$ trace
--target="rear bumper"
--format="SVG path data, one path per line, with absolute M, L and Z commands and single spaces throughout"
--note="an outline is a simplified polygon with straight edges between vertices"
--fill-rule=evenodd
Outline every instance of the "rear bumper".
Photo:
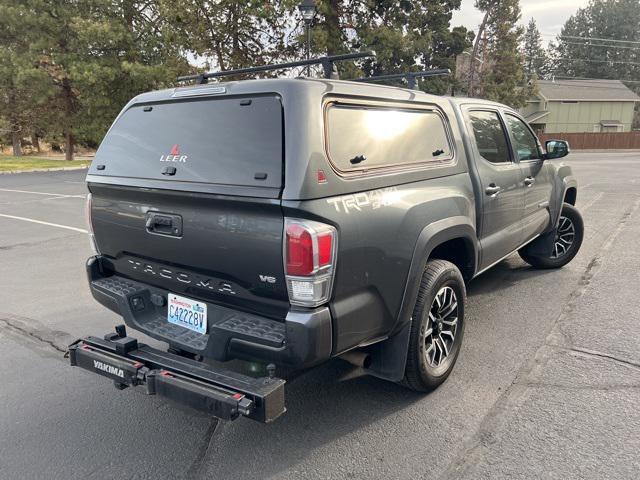
M 156 339 L 169 343 L 173 348 L 221 361 L 240 358 L 276 363 L 296 368 L 306 368 L 322 362 L 330 358 L 332 350 L 332 328 L 331 315 L 328 308 L 290 310 L 283 322 L 207 303 L 209 326 L 207 334 L 199 334 L 185 328 L 167 323 L 166 300 L 168 291 L 107 272 L 102 268 L 101 260 L 99 256 L 88 259 L 87 272 L 92 294 L 97 301 L 122 316 L 127 325 Z
M 69 347 L 69 358 L 72 366 L 76 366 L 113 380 L 116 386 L 121 389 L 131 386 L 145 386 L 148 394 L 157 395 L 213 416 L 231 421 L 242 415 L 261 422 L 271 422 L 285 412 L 284 395 L 285 381 L 277 378 L 253 378 L 233 372 L 212 369 L 201 363 L 149 347 L 126 335 L 125 328 L 121 326 L 118 333 L 105 335 L 104 339 L 92 337 L 77 341 Z

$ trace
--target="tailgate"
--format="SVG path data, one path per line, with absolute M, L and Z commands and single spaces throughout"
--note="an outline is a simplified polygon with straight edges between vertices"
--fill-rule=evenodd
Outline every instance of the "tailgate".
M 98 249 L 111 260 L 117 274 L 190 297 L 260 313 L 273 318 L 284 318 L 288 309 L 288 298 L 284 276 L 282 245 L 283 217 L 279 200 L 249 198 L 179 192 L 89 184 L 92 195 L 92 223 Z M 177 227 L 180 232 L 172 234 Z

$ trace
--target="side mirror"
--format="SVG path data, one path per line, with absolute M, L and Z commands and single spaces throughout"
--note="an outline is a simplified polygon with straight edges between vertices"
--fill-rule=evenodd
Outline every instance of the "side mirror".
M 546 142 L 545 147 L 547 152 L 544 156 L 544 159 L 554 159 L 561 158 L 567 156 L 570 152 L 570 148 L 568 142 L 561 140 L 550 140 Z

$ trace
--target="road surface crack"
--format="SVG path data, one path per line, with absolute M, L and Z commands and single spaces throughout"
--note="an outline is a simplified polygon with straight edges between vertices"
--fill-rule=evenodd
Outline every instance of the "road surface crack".
M 640 363 L 635 362 L 631 360 L 624 359 L 611 354 L 606 353 L 582 348 L 573 346 L 569 347 L 565 347 L 559 346 L 569 351 L 580 353 L 585 355 L 610 360 L 623 365 L 637 369 L 640 369 Z M 558 345 L 549 345 L 555 347 L 559 347 Z
M 19 319 L 17 316 L 6 315 L 0 318 L 0 324 L 12 331 L 20 335 L 33 339 L 50 347 L 61 353 L 66 353 L 67 350 L 65 342 L 61 344 L 56 341 L 59 337 L 66 337 L 70 338 L 70 335 L 64 332 L 50 330 L 31 319 Z
M 220 422 L 220 420 L 213 418 L 204 435 L 204 437 L 194 460 L 186 472 L 183 478 L 191 479 L 200 478 L 203 465 L 212 440 L 216 430 Z
M 0 251 L 8 251 L 20 247 L 29 247 L 36 246 L 44 244 L 50 244 L 53 239 L 48 238 L 38 241 L 22 242 L 6 245 L 0 246 Z M 55 240 L 64 240 L 68 239 L 72 237 L 77 237 L 77 234 L 73 234 L 71 235 L 67 235 L 55 238 Z
M 522 385 L 528 388 L 547 388 L 571 391 L 604 391 L 608 392 L 612 391 L 640 389 L 640 384 L 625 384 L 603 385 L 568 385 L 549 383 L 528 382 Z

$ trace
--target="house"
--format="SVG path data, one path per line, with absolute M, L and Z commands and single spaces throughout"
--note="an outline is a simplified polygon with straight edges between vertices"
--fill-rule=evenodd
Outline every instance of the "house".
M 556 80 L 538 80 L 538 94 L 527 102 L 521 113 L 537 133 L 572 133 L 595 132 L 631 132 L 636 102 L 640 102 L 640 97 L 618 80 L 572 80 L 556 79 Z

